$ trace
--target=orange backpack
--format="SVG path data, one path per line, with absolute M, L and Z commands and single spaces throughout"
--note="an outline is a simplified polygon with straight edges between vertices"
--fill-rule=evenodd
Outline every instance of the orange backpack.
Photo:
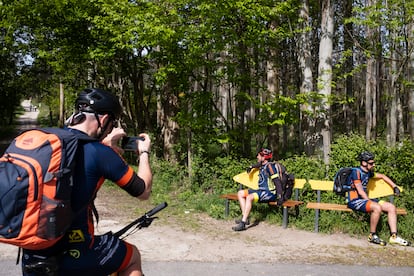
M 81 137 L 67 130 L 55 128 L 37 129 L 25 131 L 14 139 L 0 159 L 0 242 L 12 244 L 27 249 L 37 250 L 47 248 L 54 244 L 63 236 L 73 220 L 74 214 L 71 207 L 71 193 L 73 185 L 73 174 L 77 149 L 79 140 L 93 140 L 86 135 Z

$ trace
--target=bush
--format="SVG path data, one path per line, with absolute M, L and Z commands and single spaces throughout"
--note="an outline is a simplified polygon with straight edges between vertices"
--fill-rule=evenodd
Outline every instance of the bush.
M 158 201 L 164 200 L 174 207 L 174 212 L 179 213 L 184 208 L 206 213 L 215 218 L 224 219 L 224 200 L 219 198 L 220 193 L 236 192 L 240 185 L 232 180 L 233 176 L 243 171 L 257 160 L 237 159 L 230 157 L 216 157 L 211 160 L 198 156 L 193 157 L 192 176 L 190 180 L 187 168 L 181 165 L 159 160 L 153 160 L 154 181 L 153 198 Z M 414 240 L 414 197 L 413 180 L 414 166 L 413 162 L 414 148 L 408 141 L 395 148 L 389 148 L 381 141 L 367 143 L 362 136 L 355 135 L 339 136 L 332 145 L 331 164 L 327 170 L 322 160 L 301 155 L 281 160 L 289 172 L 294 173 L 296 178 L 315 179 L 332 179 L 338 169 L 347 166 L 358 166 L 357 156 L 361 151 L 368 150 L 375 154 L 377 163 L 376 170 L 390 176 L 395 181 L 405 189 L 401 197 L 395 198 L 395 202 L 398 207 L 406 208 L 409 214 L 405 216 L 398 216 L 398 229 L 402 236 L 410 240 Z M 340 232 L 352 235 L 367 235 L 369 231 L 369 215 L 361 213 L 355 213 L 328 211 L 322 211 L 320 215 L 319 232 L 331 233 Z M 251 213 L 252 219 L 265 220 L 270 223 L 282 225 L 282 213 L 279 208 L 271 207 L 266 204 L 254 204 Z M 315 211 L 301 206 L 298 217 L 289 215 L 289 227 L 295 227 L 309 231 L 314 231 Z M 310 186 L 305 186 L 300 192 L 299 197 L 303 202 L 316 201 L 316 192 L 311 190 Z M 344 204 L 345 199 L 332 193 L 325 193 L 321 195 L 323 201 Z M 388 236 L 389 230 L 385 214 L 378 225 L 378 232 L 384 238 Z M 237 202 L 231 202 L 228 219 L 239 217 L 241 213 Z

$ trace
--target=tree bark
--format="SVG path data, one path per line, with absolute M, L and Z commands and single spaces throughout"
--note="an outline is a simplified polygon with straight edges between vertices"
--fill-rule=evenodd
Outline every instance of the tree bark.
M 332 64 L 333 42 L 334 18 L 333 7 L 330 0 L 323 0 L 322 5 L 321 35 L 321 37 L 319 52 L 319 66 L 318 70 L 319 76 L 319 92 L 322 96 L 321 111 L 320 116 L 322 143 L 323 159 L 325 164 L 329 166 L 329 159 L 331 140 L 331 122 L 329 98 L 331 94 L 332 76 Z
M 59 123 L 58 121 L 59 127 L 63 127 L 65 119 L 64 120 L 65 114 L 65 100 L 64 91 L 64 87 L 63 83 L 60 83 L 59 88 L 59 98 L 60 102 L 59 115 Z
M 410 137 L 411 142 L 414 143 L 414 83 L 413 85 L 414 79 L 414 23 L 410 23 L 408 27 L 408 48 L 410 52 L 409 53 L 409 60 L 407 76 L 408 80 L 411 85 L 407 87 L 408 95 L 408 126 Z
M 299 15 L 302 20 L 302 30 L 297 39 L 297 49 L 299 65 L 301 69 L 302 81 L 300 88 L 300 93 L 304 95 L 310 95 L 313 90 L 312 58 L 311 49 L 311 38 L 310 40 L 311 33 L 308 31 L 310 28 L 309 5 L 308 0 L 303 0 L 302 7 Z M 312 106 L 308 103 L 301 104 L 300 113 L 300 128 L 299 133 L 301 133 L 300 144 L 303 143 L 306 154 L 311 155 L 314 149 L 312 141 L 312 134 L 314 127 L 314 121 L 311 114 L 313 113 Z
M 365 107 L 365 113 L 366 127 L 365 136 L 367 141 L 373 140 L 373 132 L 376 126 L 376 120 L 375 116 L 376 112 L 376 99 L 377 77 L 377 62 L 375 58 L 376 48 L 376 41 L 377 41 L 375 29 L 367 24 L 366 34 L 367 32 L 367 40 L 370 44 L 371 54 L 367 58 L 366 82 Z M 374 6 L 377 0 L 368 0 L 367 3 L 368 6 Z
M 353 107 L 354 104 L 349 102 L 350 99 L 354 97 L 354 93 L 353 76 L 352 72 L 354 67 L 354 54 L 350 54 L 346 57 L 345 66 L 346 77 L 345 86 L 346 102 L 344 106 L 344 119 L 346 131 L 347 133 L 351 132 L 354 126 L 355 115 Z M 351 53 L 355 53 L 353 48 L 354 44 L 353 38 L 354 34 L 354 27 L 352 22 L 347 22 L 345 26 L 344 38 L 345 52 L 349 51 Z M 352 18 L 352 0 L 346 0 L 344 6 L 344 18 Z

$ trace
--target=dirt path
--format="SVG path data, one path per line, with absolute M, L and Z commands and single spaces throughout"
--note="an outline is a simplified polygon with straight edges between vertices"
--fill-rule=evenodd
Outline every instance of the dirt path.
M 21 105 L 26 110 L 28 110 L 17 119 L 16 120 L 16 130 L 14 134 L 12 134 L 13 137 L 5 138 L 0 140 L 0 154 L 3 154 L 4 151 L 7 147 L 16 134 L 24 130 L 36 127 L 37 125 L 37 119 L 39 112 L 38 110 L 34 111 L 34 109 L 31 104 L 31 100 L 24 100 Z
M 190 212 L 176 216 L 169 216 L 162 211 L 150 227 L 142 229 L 126 239 L 139 247 L 145 261 L 193 261 L 227 263 L 276 263 L 327 264 L 342 264 L 388 266 L 413 266 L 414 248 L 389 245 L 385 247 L 369 244 L 365 238 L 355 238 L 342 234 L 330 235 L 299 230 L 290 228 L 284 230 L 281 226 L 271 225 L 264 222 L 243 232 L 235 232 L 230 229 L 235 224 L 231 221 L 215 220 L 205 215 Z M 103 190 L 98 197 L 97 206 L 104 214 L 99 226 L 100 232 L 119 229 L 132 219 L 127 215 L 108 211 L 117 209 L 107 200 L 109 196 L 114 201 L 127 203 L 128 199 L 121 194 Z M 142 210 L 143 213 L 152 207 Z M 120 197 L 116 201 L 113 197 Z

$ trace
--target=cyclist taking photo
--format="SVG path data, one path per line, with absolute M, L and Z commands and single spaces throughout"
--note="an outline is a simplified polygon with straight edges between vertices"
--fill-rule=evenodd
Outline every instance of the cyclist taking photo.
M 96 141 L 82 142 L 77 155 L 75 174 L 72 196 L 72 207 L 76 216 L 65 236 L 50 248 L 35 251 L 24 249 L 22 259 L 23 275 L 27 276 L 38 275 L 46 275 L 37 273 L 34 264 L 47 264 L 48 275 L 109 275 L 117 271 L 121 275 L 142 275 L 141 258 L 137 247 L 124 241 L 110 233 L 99 235 L 94 234 L 93 214 L 97 212 L 94 208 L 93 201 L 105 179 L 112 181 L 131 195 L 141 200 L 145 200 L 149 198 L 152 186 L 152 174 L 149 161 L 149 154 L 151 143 L 149 136 L 144 133 L 139 135 L 142 139 L 137 139 L 137 152 L 139 167 L 136 173 L 120 155 L 120 149 L 116 146 L 119 140 L 126 135 L 123 129 L 115 127 L 122 111 L 121 106 L 117 98 L 109 92 L 100 89 L 90 88 L 81 91 L 76 101 L 75 112 L 68 120 L 67 130 L 78 134 L 96 138 Z

